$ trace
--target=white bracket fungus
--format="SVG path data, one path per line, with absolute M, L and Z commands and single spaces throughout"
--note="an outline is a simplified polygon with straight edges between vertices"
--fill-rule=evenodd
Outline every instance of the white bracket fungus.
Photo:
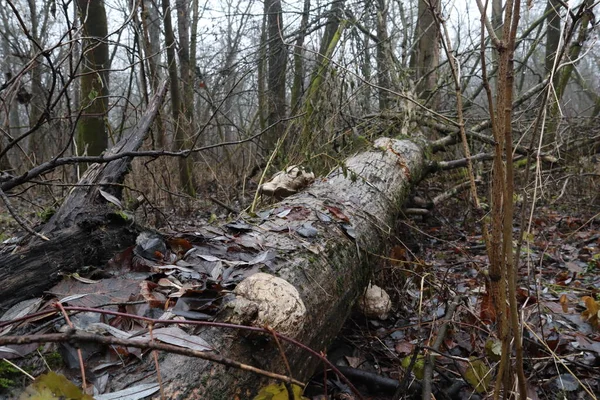
M 241 281 L 234 290 L 236 297 L 228 306 L 234 309 L 227 320 L 232 323 L 262 327 L 268 326 L 280 333 L 292 337 L 297 336 L 302 330 L 306 316 L 306 308 L 296 288 L 285 280 L 265 273 L 257 273 Z
M 382 320 L 387 319 L 392 304 L 389 295 L 381 288 L 375 285 L 370 284 L 358 301 L 358 306 L 360 311 L 369 318 L 378 318 Z

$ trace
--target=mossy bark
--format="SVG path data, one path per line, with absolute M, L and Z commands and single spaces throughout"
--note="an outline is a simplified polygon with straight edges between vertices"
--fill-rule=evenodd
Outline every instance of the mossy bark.
M 83 26 L 84 43 L 83 54 L 84 60 L 81 71 L 81 84 L 80 88 L 82 113 L 78 123 L 78 154 L 99 155 L 108 148 L 108 135 L 105 121 L 107 117 L 108 107 L 109 84 L 108 80 L 109 56 L 107 38 L 107 20 L 103 0 L 92 1 L 78 0 L 77 4 Z

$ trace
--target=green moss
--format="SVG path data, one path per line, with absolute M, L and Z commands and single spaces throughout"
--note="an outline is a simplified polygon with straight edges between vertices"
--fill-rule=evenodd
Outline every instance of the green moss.
M 206 386 L 208 382 L 209 379 L 210 378 L 206 375 L 202 377 L 201 382 L 200 382 L 202 386 Z
M 0 363 L 0 390 L 5 390 L 15 386 L 15 380 L 21 373 L 19 370 L 6 361 L 2 360 Z
M 62 357 L 59 352 L 54 351 L 46 354 L 44 356 L 45 359 L 50 368 L 54 370 L 62 366 L 63 365 L 63 361 Z
M 37 212 L 37 214 L 38 218 L 44 223 L 48 222 L 52 216 L 56 213 L 56 209 L 53 207 L 49 207 Z

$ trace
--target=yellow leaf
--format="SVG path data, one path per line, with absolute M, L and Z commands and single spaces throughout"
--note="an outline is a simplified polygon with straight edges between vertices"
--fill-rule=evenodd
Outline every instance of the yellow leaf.
M 496 339 L 488 339 L 486 342 L 485 347 L 485 351 L 486 355 L 490 360 L 494 361 L 498 361 L 501 359 L 502 351 L 502 345 L 500 341 Z
M 288 392 L 285 386 L 282 382 L 281 384 L 272 384 L 261 388 L 259 392 L 252 400 L 289 400 Z M 299 400 L 310 400 L 302 395 L 303 390 L 300 386 L 292 384 L 292 390 L 294 395 L 294 399 Z
M 94 400 L 91 396 L 83 393 L 78 387 L 71 382 L 63 375 L 57 374 L 54 372 L 50 372 L 40 376 L 26 388 L 24 392 L 20 395 L 19 400 L 57 400 L 61 399 L 82 400 Z
M 600 328 L 600 304 L 590 296 L 584 296 L 582 299 L 587 309 L 581 313 L 581 317 L 591 325 L 595 328 Z
M 465 378 L 467 382 L 473 386 L 476 392 L 480 393 L 487 392 L 492 378 L 490 371 L 488 367 L 482 360 L 478 360 L 471 356 L 472 361 L 470 362 L 468 367 L 465 373 Z
M 424 375 L 425 355 L 418 355 L 413 367 L 412 371 L 417 379 L 423 379 Z M 412 359 L 412 355 L 403 358 L 402 363 L 402 367 L 406 369 L 409 367 Z
M 568 299 L 566 295 L 567 294 L 562 294 L 559 300 L 560 305 L 561 304 L 563 312 L 568 312 Z

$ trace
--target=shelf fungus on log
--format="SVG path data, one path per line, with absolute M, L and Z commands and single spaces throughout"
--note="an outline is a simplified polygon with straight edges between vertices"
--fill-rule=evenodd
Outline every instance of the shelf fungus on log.
M 358 300 L 358 307 L 365 316 L 369 318 L 378 318 L 384 321 L 388 317 L 392 304 L 389 296 L 385 290 L 378 286 L 370 284 L 363 294 Z
M 260 186 L 259 191 L 260 194 L 280 199 L 287 197 L 301 190 L 313 182 L 316 179 L 314 173 L 306 171 L 303 167 L 293 165 L 282 171 L 277 172 L 270 181 Z
M 268 326 L 278 332 L 287 336 L 294 337 L 302 331 L 306 317 L 306 308 L 296 288 L 285 280 L 266 273 L 257 273 L 240 282 L 233 291 L 236 297 L 232 302 L 228 303 L 229 314 L 226 320 L 232 323 L 262 327 Z

